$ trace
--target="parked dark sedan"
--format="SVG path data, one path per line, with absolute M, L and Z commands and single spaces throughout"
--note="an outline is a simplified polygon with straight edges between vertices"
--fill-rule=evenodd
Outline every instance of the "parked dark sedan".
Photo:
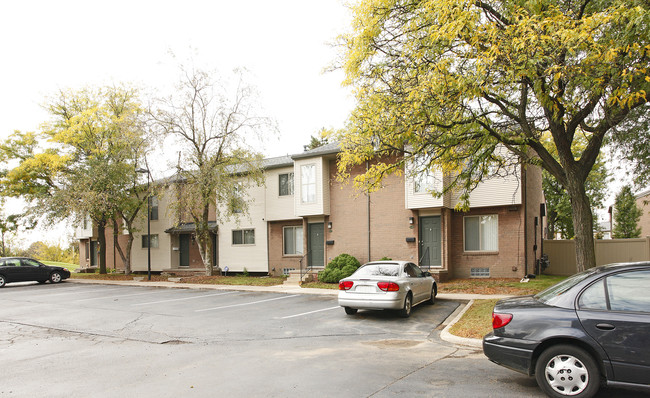
M 650 263 L 614 264 L 593 268 L 573 276 L 536 295 L 507 299 L 497 302 L 493 314 L 493 331 L 483 338 L 484 353 L 492 362 L 535 377 L 542 390 L 550 397 L 592 397 L 603 383 L 620 387 L 638 387 L 650 390 Z
M 17 257 L 2 257 L 0 260 L 0 287 L 4 287 L 6 283 L 29 281 L 37 281 L 40 283 L 44 283 L 49 280 L 52 283 L 58 283 L 70 277 L 70 271 L 65 268 L 45 265 L 34 259 Z

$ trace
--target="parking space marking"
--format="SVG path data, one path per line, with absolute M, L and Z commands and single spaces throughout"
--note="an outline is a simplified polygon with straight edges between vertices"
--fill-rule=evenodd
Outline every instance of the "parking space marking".
M 312 311 L 299 314 L 282 317 L 279 319 L 288 319 L 303 316 L 315 313 L 341 308 L 340 306 L 334 306 L 336 307 L 331 307 L 323 309 L 317 310 Z
M 43 296 L 51 297 L 55 296 L 73 294 L 79 293 L 98 292 L 104 292 L 123 289 L 123 287 L 119 287 L 117 288 L 108 289 L 100 290 L 95 289 L 89 290 L 75 291 L 59 293 L 52 294 L 48 294 L 44 293 Z M 41 295 L 37 296 L 41 298 Z
M 195 312 L 201 312 L 215 310 L 230 308 L 237 307 L 246 306 L 261 303 L 279 300 L 295 297 L 300 296 L 296 294 L 297 295 L 292 295 L 263 300 L 255 301 L 254 302 L 237 304 L 225 306 L 216 307 L 204 309 L 195 310 Z
M 76 300 L 72 300 L 73 302 L 77 302 L 93 300 L 99 299 L 112 298 L 118 298 L 143 295 L 151 294 L 166 293 L 164 290 L 157 290 L 155 291 L 150 291 L 142 293 L 138 293 L 122 295 L 114 295 L 95 297 L 80 299 Z
M 132 306 L 136 306 L 147 305 L 163 303 L 178 301 L 188 300 L 201 298 L 206 297 L 217 296 L 230 294 L 237 293 L 233 291 L 228 291 L 230 292 L 223 292 L 203 295 L 197 296 L 188 297 L 173 299 L 169 299 L 151 302 L 140 303 L 132 304 Z

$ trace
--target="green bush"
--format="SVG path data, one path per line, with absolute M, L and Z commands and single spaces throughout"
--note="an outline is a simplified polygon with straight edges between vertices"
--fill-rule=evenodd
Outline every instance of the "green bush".
M 359 261 L 353 256 L 344 253 L 334 258 L 326 267 L 323 271 L 319 272 L 318 277 L 319 281 L 327 283 L 338 283 L 340 280 L 349 276 L 357 270 L 361 265 Z

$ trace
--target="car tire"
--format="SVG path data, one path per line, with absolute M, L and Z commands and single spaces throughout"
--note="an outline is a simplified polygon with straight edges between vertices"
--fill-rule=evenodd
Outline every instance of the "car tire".
M 358 309 L 348 307 L 344 307 L 345 311 L 347 315 L 355 315 L 357 313 Z
M 412 297 L 410 291 L 405 298 L 403 308 L 400 310 L 399 315 L 404 318 L 408 318 L 410 316 L 412 308 Z
M 434 285 L 433 284 L 430 297 L 426 302 L 426 304 L 430 305 L 434 305 L 435 304 L 435 300 L 437 293 L 436 286 Z
M 55 271 L 50 274 L 50 278 L 49 279 L 51 283 L 60 283 L 62 280 L 63 279 L 61 274 L 59 272 Z
M 579 398 L 585 398 L 594 397 L 600 386 L 600 373 L 594 358 L 581 348 L 565 345 L 556 345 L 548 348 L 538 358 L 535 369 L 535 377 L 540 388 L 550 397 L 560 398 L 569 396 Z
M 0 288 L 4 287 L 6 284 L 6 280 L 4 276 L 2 275 L 0 275 Z

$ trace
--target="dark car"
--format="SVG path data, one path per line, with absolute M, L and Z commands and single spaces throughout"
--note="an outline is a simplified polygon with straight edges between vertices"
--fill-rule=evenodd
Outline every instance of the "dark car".
M 497 302 L 493 312 L 493 331 L 483 338 L 484 353 L 491 361 L 514 370 L 536 377 L 537 382 L 547 395 L 553 397 L 592 397 L 602 384 L 620 387 L 638 387 L 650 390 L 650 262 L 639 263 L 614 264 L 593 268 L 577 274 L 535 295 L 507 299 Z
M 70 277 L 70 271 L 65 268 L 54 266 L 50 266 L 43 264 L 36 260 L 30 258 L 14 257 L 2 257 L 0 260 L 0 287 L 4 287 L 6 283 L 29 281 L 37 281 L 40 283 L 44 283 L 49 280 L 52 283 L 58 283 Z

